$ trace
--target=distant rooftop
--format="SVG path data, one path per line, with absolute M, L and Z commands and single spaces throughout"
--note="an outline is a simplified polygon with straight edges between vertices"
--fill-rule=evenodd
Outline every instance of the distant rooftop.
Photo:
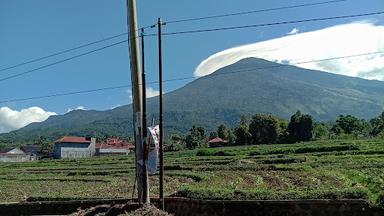
M 216 138 L 209 140 L 208 143 L 226 143 L 229 141 L 225 140 L 224 140 L 220 138 Z
M 89 143 L 87 144 L 91 143 L 91 141 L 86 139 L 85 137 L 75 137 L 69 136 L 65 136 L 60 139 L 56 140 L 55 143 Z
M 11 148 L 4 148 L 0 149 L 0 155 L 2 153 L 6 153 L 14 149 L 14 147 L 9 147 Z
M 111 145 L 104 143 L 98 143 L 97 145 L 96 143 L 96 148 L 101 149 L 131 149 L 129 150 L 135 149 L 135 146 L 133 144 L 117 145 Z

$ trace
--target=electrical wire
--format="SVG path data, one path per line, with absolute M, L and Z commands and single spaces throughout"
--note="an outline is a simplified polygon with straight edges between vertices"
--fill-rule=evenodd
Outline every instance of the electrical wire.
M 320 5 L 336 3 L 347 1 L 348 0 L 331 0 L 333 1 L 328 1 L 313 3 L 295 5 L 287 6 L 257 10 L 247 11 L 232 13 L 217 15 L 201 17 L 192 18 L 175 20 L 171 20 L 167 22 L 167 24 L 187 22 L 210 19 L 227 17 L 243 15 L 256 13 L 273 11 L 280 10 L 297 8 L 304 7 Z M 128 34 L 127 32 L 108 37 L 71 48 L 53 53 L 45 56 L 40 57 L 23 62 L 11 66 L 5 67 L 0 69 L 0 72 L 6 71 L 12 69 L 29 64 L 60 55 L 77 50 L 96 44 L 111 40 Z M 155 27 L 157 25 L 149 25 L 140 28 L 135 31 L 139 31 L 141 29 L 146 29 Z
M 171 32 L 162 34 L 166 36 L 173 35 L 186 34 L 197 33 L 217 31 L 229 30 L 260 27 L 286 24 L 299 23 L 308 22 L 321 21 L 339 19 L 351 18 L 384 14 L 384 11 L 380 11 L 378 12 L 366 13 L 362 14 L 358 14 L 338 16 L 331 17 L 315 18 L 302 20 L 286 21 L 270 23 L 259 24 L 249 25 L 237 26 L 218 28 L 209 29 L 191 30 L 187 31 Z M 38 70 L 42 69 L 58 64 L 80 57 L 111 47 L 115 46 L 119 44 L 127 42 L 129 40 L 124 40 L 119 42 L 109 45 L 93 50 L 84 53 L 62 60 L 30 70 L 3 78 L 0 79 L 0 82 L 34 72 Z M 147 34 L 144 36 L 157 36 L 157 34 Z
M 36 68 L 19 73 L 2 78 L 0 78 L 0 82 L 4 81 L 18 77 L 34 72 L 39 70 L 53 66 L 61 63 L 65 62 L 93 53 L 109 48 L 123 43 L 125 43 L 129 40 L 124 40 L 96 49 L 83 53 L 77 55 L 61 60 Z
M 95 41 L 88 43 L 75 47 L 57 52 L 44 56 L 40 57 L 27 61 L 4 68 L 0 69 L 0 72 L 12 69 L 18 67 L 28 64 L 36 62 L 49 58 L 59 55 L 67 53 L 73 51 L 90 46 L 96 44 L 113 39 L 127 34 L 128 33 L 124 33 L 116 35 L 110 37 L 104 38 L 100 40 Z
M 252 71 L 262 70 L 274 68 L 284 67 L 295 66 L 303 64 L 335 60 L 349 58 L 365 56 L 369 55 L 384 54 L 384 51 L 379 51 L 377 52 L 373 52 L 357 54 L 320 59 L 314 60 L 309 60 L 297 62 L 293 64 L 281 64 L 272 66 L 264 67 L 250 67 L 239 70 L 229 71 L 230 72 L 212 74 L 205 76 L 206 77 L 219 76 L 238 73 L 242 73 Z M 50 94 L 51 95 L 36 96 L 24 98 L 12 99 L 4 100 L 0 101 L 0 104 L 4 103 L 24 101 L 40 99 L 56 97 L 63 96 L 74 95 L 87 93 L 98 92 L 117 89 L 122 89 L 127 88 L 133 85 L 120 85 L 118 86 L 107 87 L 101 88 L 93 89 L 78 91 L 62 93 Z M 197 78 L 193 76 L 188 76 L 190 77 L 185 77 L 169 79 L 163 81 L 163 83 L 195 79 Z M 158 81 L 150 81 L 146 84 L 154 84 L 159 83 Z
M 129 33 L 122 33 L 112 36 L 108 37 L 98 40 L 84 44 L 75 47 L 60 51 L 44 56 L 33 59 L 23 62 L 10 66 L 0 69 L 0 72 L 6 71 L 12 69 L 25 65 L 40 61 L 46 59 L 56 56 L 71 52 L 77 50 L 93 45 L 97 44 L 114 39 L 128 34 Z M 149 26 L 146 26 L 139 29 L 147 29 L 152 27 L 153 25 Z
M 224 14 L 208 16 L 191 18 L 184 19 L 172 20 L 166 22 L 167 24 L 180 23 L 186 22 L 197 21 L 212 19 L 228 17 L 244 15 L 252 14 L 257 13 L 274 11 L 281 10 L 298 8 L 305 7 L 321 5 L 337 3 L 344 2 L 348 0 L 331 0 L 333 1 L 328 1 L 312 3 L 301 4 L 288 6 L 277 7 L 273 8 L 269 8 L 257 10 L 245 11 L 233 13 Z
M 131 85 L 119 85 L 121 86 L 116 86 L 108 87 L 93 89 L 77 91 L 63 93 L 59 93 L 41 96 L 35 96 L 26 98 L 12 99 L 1 101 L 0 102 L 0 103 L 4 103 L 15 102 L 32 100 L 48 98 L 56 97 L 73 95 L 89 93 L 96 92 L 111 90 L 126 88 L 131 87 Z
M 384 11 L 377 11 L 379 12 L 375 12 L 360 14 L 356 14 L 339 16 L 327 17 L 318 18 L 314 18 L 299 20 L 284 21 L 269 23 L 256 24 L 237 26 L 223 27 L 217 28 L 201 29 L 191 30 L 172 32 L 166 32 L 162 34 L 165 36 L 173 35 L 188 34 L 196 33 L 211 32 L 222 31 L 231 30 L 242 29 L 251 28 L 262 27 L 279 25 L 292 24 L 308 22 L 326 21 L 331 20 L 342 19 L 353 18 L 369 16 L 381 15 L 384 14 Z M 146 36 L 157 36 L 157 34 L 149 34 Z

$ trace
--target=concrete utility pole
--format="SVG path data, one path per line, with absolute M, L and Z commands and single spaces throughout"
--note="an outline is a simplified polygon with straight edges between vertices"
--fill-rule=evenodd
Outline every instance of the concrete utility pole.
M 157 26 L 158 24 L 158 46 L 159 68 L 159 124 L 160 134 L 159 145 L 160 155 L 159 153 L 160 161 L 160 180 L 159 182 L 160 196 L 161 207 L 163 211 L 164 209 L 164 158 L 163 150 L 164 152 L 163 139 L 164 135 L 163 118 L 163 90 L 162 59 L 162 26 L 163 24 L 161 19 L 159 16 Z
M 148 187 L 146 191 L 143 190 L 143 175 L 146 176 L 143 172 L 142 166 L 139 166 L 138 161 L 144 162 L 143 158 L 142 138 L 143 130 L 141 123 L 143 118 L 142 105 L 142 90 L 138 84 L 142 84 L 142 80 L 140 66 L 140 62 L 139 39 L 137 27 L 136 0 L 127 0 L 127 13 L 128 37 L 130 59 L 132 88 L 133 124 L 135 144 L 136 176 L 137 181 L 138 199 L 140 203 L 145 203 L 148 201 L 143 199 L 144 193 L 149 194 Z M 145 166 L 144 163 L 141 164 Z

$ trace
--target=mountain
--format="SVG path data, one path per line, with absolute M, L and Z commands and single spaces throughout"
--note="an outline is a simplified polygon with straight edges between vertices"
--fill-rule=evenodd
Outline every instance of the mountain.
M 194 124 L 202 125 L 208 129 L 215 129 L 219 123 L 227 123 L 233 126 L 238 122 L 242 114 L 269 113 L 276 115 L 282 118 L 287 119 L 298 110 L 313 115 L 317 120 L 324 121 L 335 120 L 338 115 L 349 114 L 368 119 L 379 115 L 384 110 L 384 82 L 344 76 L 320 71 L 304 69 L 294 66 L 282 65 L 277 63 L 255 58 L 247 58 L 220 69 L 209 75 L 200 78 L 179 89 L 164 95 L 164 114 L 166 134 L 170 134 L 177 131 L 182 133 L 187 131 Z M 109 134 L 121 136 L 132 131 L 131 121 L 132 119 L 131 104 L 106 111 L 93 111 L 75 110 L 64 115 L 52 116 L 42 123 L 33 123 L 21 129 L 5 134 L 0 135 L 0 139 L 27 140 L 42 134 L 52 139 L 65 135 L 91 135 L 102 136 Z M 158 109 L 158 97 L 148 99 L 148 115 L 149 119 Z

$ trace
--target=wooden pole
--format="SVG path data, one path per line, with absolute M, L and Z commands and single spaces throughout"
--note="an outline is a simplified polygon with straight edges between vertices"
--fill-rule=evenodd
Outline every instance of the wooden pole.
M 142 122 L 143 140 L 142 138 L 143 146 L 142 156 L 143 160 L 142 172 L 143 190 L 143 203 L 147 204 L 150 203 L 149 192 L 149 186 L 148 175 L 147 166 L 148 156 L 147 137 L 146 106 L 146 87 L 145 60 L 145 56 L 144 35 L 144 30 L 142 27 L 141 32 L 141 43 L 142 65 L 142 85 L 141 83 L 142 90 L 143 114 Z

